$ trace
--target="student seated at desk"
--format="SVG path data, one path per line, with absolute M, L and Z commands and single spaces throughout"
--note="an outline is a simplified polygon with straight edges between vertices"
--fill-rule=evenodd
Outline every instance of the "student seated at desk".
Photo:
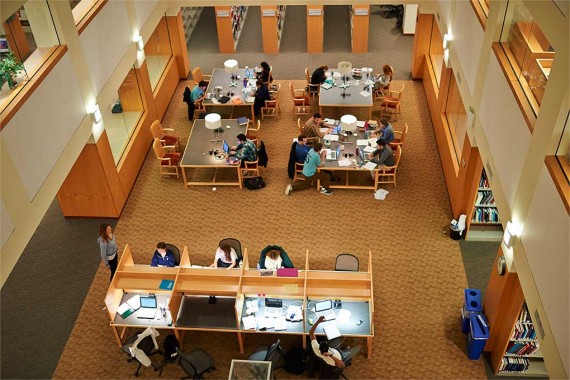
M 265 265 L 266 269 L 270 270 L 274 270 L 278 269 L 282 267 L 282 263 L 283 261 L 280 254 L 280 250 L 273 249 L 268 251 L 265 254 Z
M 307 120 L 303 128 L 303 134 L 308 138 L 312 138 L 312 141 L 318 141 L 318 138 L 322 138 L 325 134 L 332 133 L 333 127 L 325 122 L 322 118 L 321 114 L 315 113 L 312 117 Z M 320 128 L 328 128 L 327 132 L 324 133 L 320 132 Z
M 318 68 L 312 73 L 310 83 L 313 84 L 319 84 L 319 85 L 325 82 L 326 78 L 325 72 L 329 69 L 327 65 L 323 65 Z
M 156 267 L 175 267 L 175 260 L 174 255 L 171 251 L 166 249 L 166 245 L 164 242 L 160 242 L 157 244 L 157 248 L 152 258 L 151 266 Z
M 283 248 L 277 245 L 268 245 L 261 251 L 258 266 L 259 264 L 259 269 L 271 269 L 275 270 L 282 267 L 289 268 L 294 268 L 294 266 L 286 252 Z
M 360 345 L 344 350 L 338 350 L 329 346 L 328 340 L 321 341 L 320 343 L 316 340 L 315 332 L 319 324 L 325 321 L 325 319 L 322 315 L 311 328 L 309 334 L 311 342 L 311 346 L 314 354 L 321 359 L 328 365 L 333 367 L 344 368 L 352 358 L 355 355 L 360 351 L 361 347 Z
M 215 256 L 214 262 L 209 266 L 216 268 L 225 268 L 230 269 L 236 266 L 237 260 L 237 255 L 234 249 L 227 245 L 221 245 L 217 250 Z

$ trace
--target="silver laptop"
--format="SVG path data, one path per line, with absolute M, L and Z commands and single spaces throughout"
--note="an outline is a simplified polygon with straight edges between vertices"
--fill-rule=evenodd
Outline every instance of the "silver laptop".
M 337 151 L 335 150 L 330 149 L 326 149 L 326 159 L 329 160 L 336 160 L 337 158 Z
M 142 319 L 154 319 L 156 314 L 157 308 L 157 304 L 156 297 L 140 297 L 140 304 L 141 308 L 137 311 L 137 318 Z
M 315 305 L 315 313 L 318 319 L 322 316 L 324 317 L 326 321 L 336 319 L 336 315 L 333 308 L 333 304 L 331 300 L 324 300 L 326 301 L 317 302 Z

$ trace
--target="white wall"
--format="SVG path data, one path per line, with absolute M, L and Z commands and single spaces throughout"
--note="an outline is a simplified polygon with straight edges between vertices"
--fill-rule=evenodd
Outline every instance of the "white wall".
M 148 18 L 154 8 L 158 4 L 158 0 L 138 0 L 134 2 L 136 13 L 137 21 L 139 28 L 143 28 L 142 27 Z
M 521 240 L 545 311 L 547 316 L 550 327 L 566 372 L 570 374 L 570 349 L 569 345 L 570 329 L 569 311 L 570 307 L 570 245 L 569 241 L 570 221 L 564 205 L 547 169 L 543 167 L 521 236 Z
M 484 31 L 477 18 L 469 1 L 459 1 L 456 4 L 453 26 L 451 31 L 453 43 L 455 49 L 466 81 L 471 94 L 474 94 L 478 65 L 482 47 L 484 35 Z
M 0 230 L 1 246 L 2 248 L 14 230 L 14 225 L 10 216 L 4 205 L 4 201 L 1 201 L 0 206 Z
M 109 1 L 102 9 L 100 13 L 90 23 L 80 36 L 81 43 L 96 94 L 99 94 L 101 90 L 125 54 L 130 45 L 134 43 L 131 33 L 125 3 L 117 1 Z
M 491 53 L 487 70 L 480 109 L 480 119 L 493 160 L 502 184 L 504 193 L 510 207 L 512 207 L 523 166 L 530 143 L 531 135 L 523 117 L 496 57 Z
M 449 25 L 450 19 L 451 6 L 452 2 L 451 0 L 437 0 L 440 10 L 439 15 L 440 13 L 440 21 L 439 25 Z M 443 29 L 441 33 L 444 33 Z
M 78 84 L 74 76 L 69 74 L 73 72 L 70 57 L 67 53 L 34 92 L 3 130 L 1 136 L 15 166 L 30 201 L 33 199 L 54 166 L 57 160 L 70 140 L 86 114 Z

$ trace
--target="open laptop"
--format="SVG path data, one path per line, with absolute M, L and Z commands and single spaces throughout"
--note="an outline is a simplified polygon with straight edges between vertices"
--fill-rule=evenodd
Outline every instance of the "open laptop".
M 319 319 L 322 315 L 324 317 L 326 321 L 336 319 L 336 315 L 333 308 L 333 304 L 331 300 L 326 300 L 324 301 L 316 302 L 315 307 L 315 314 Z
M 328 149 L 326 149 L 327 154 L 326 155 L 326 159 L 329 160 L 337 160 L 337 159 L 340 155 L 340 145 L 339 145 L 336 150 Z
M 341 124 L 338 124 L 332 131 L 331 133 L 334 134 L 339 134 L 341 132 L 342 128 L 341 129 Z
M 265 305 L 264 316 L 267 318 L 277 318 L 281 316 L 282 316 L 283 308 L 282 299 L 272 298 L 266 298 L 265 301 Z
M 230 154 L 230 148 L 226 140 L 223 140 L 223 143 L 222 148 L 225 153 L 229 156 Z
M 140 297 L 140 305 L 141 307 L 137 313 L 137 318 L 142 319 L 154 319 L 157 309 L 157 304 L 156 297 L 148 296 L 150 297 Z

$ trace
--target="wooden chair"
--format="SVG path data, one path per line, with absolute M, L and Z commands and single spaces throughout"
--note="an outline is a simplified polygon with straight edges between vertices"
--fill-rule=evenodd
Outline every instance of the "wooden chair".
M 179 137 L 173 134 L 174 129 L 170 128 L 163 128 L 161 122 L 157 118 L 152 124 L 150 128 L 152 135 L 154 139 L 158 139 L 163 146 L 174 146 L 172 147 L 178 146 L 178 150 L 181 151 Z
M 192 74 L 193 80 L 197 83 L 202 80 L 209 82 L 211 78 L 211 75 L 204 75 L 202 72 L 201 68 L 198 66 L 197 66 L 192 70 Z
M 266 100 L 265 102 L 265 106 L 261 108 L 261 114 L 263 120 L 266 117 L 277 117 L 278 119 L 279 115 L 278 110 L 279 104 L 278 100 L 274 99 L 275 100 Z
M 303 174 L 302 173 L 304 165 L 303 163 L 299 163 L 295 162 L 295 169 L 294 173 L 293 182 L 295 182 L 298 180 L 305 180 L 305 178 Z
M 389 117 L 394 116 L 395 120 L 397 120 L 397 115 L 401 113 L 400 103 L 404 89 L 405 89 L 405 85 L 403 85 L 400 91 L 390 91 L 388 96 L 385 97 L 380 106 L 380 113 L 381 117 Z
M 398 131 L 394 130 L 395 139 L 390 143 L 391 146 L 393 150 L 396 150 L 397 145 L 398 146 L 403 146 L 407 137 L 408 129 L 408 124 L 406 123 L 405 122 L 403 131 Z
M 195 119 L 199 117 L 200 113 L 201 113 L 206 111 L 204 106 L 203 103 L 203 99 L 200 100 L 195 102 L 194 104 L 195 108 L 194 111 L 194 117 Z
M 382 100 L 385 98 L 386 94 L 388 94 L 390 90 L 390 86 L 392 82 L 389 82 L 387 86 L 383 88 L 375 89 L 374 92 L 373 97 L 374 95 L 373 101 Z
M 279 103 L 280 97 L 281 83 L 280 83 L 276 85 L 277 87 L 277 88 L 273 90 L 269 90 L 270 95 L 272 100 L 277 100 L 277 112 L 279 113 L 281 112 L 280 105 L 280 101 Z
M 241 168 L 242 174 L 242 178 L 251 178 L 255 177 L 260 176 L 259 167 L 259 159 L 254 160 L 256 161 L 243 161 L 245 167 Z
M 392 183 L 394 184 L 394 187 L 396 187 L 396 174 L 400 162 L 402 149 L 399 145 L 394 153 L 394 159 L 395 163 L 394 166 L 386 166 L 376 169 L 375 186 L 374 190 L 377 191 L 379 184 Z
M 176 175 L 177 178 L 179 178 L 178 165 L 180 161 L 181 157 L 181 153 L 174 152 L 174 146 L 163 146 L 158 138 L 155 138 L 153 142 L 153 149 L 155 153 L 156 157 L 159 162 L 161 178 L 164 175 Z
M 305 75 L 307 84 L 307 88 L 309 91 L 309 97 L 312 98 L 316 98 L 319 96 L 320 88 L 320 84 L 312 84 L 311 85 L 309 72 L 307 66 L 305 69 Z
M 292 84 L 293 83 L 289 82 L 289 86 L 291 94 L 293 101 L 293 113 L 297 115 L 302 115 L 300 114 L 306 115 L 310 114 L 310 100 L 306 93 L 304 89 L 294 89 Z
M 249 139 L 259 139 L 260 127 L 260 120 L 257 120 L 257 126 L 256 128 L 252 127 L 251 128 L 249 122 L 248 125 L 246 128 L 246 137 Z

